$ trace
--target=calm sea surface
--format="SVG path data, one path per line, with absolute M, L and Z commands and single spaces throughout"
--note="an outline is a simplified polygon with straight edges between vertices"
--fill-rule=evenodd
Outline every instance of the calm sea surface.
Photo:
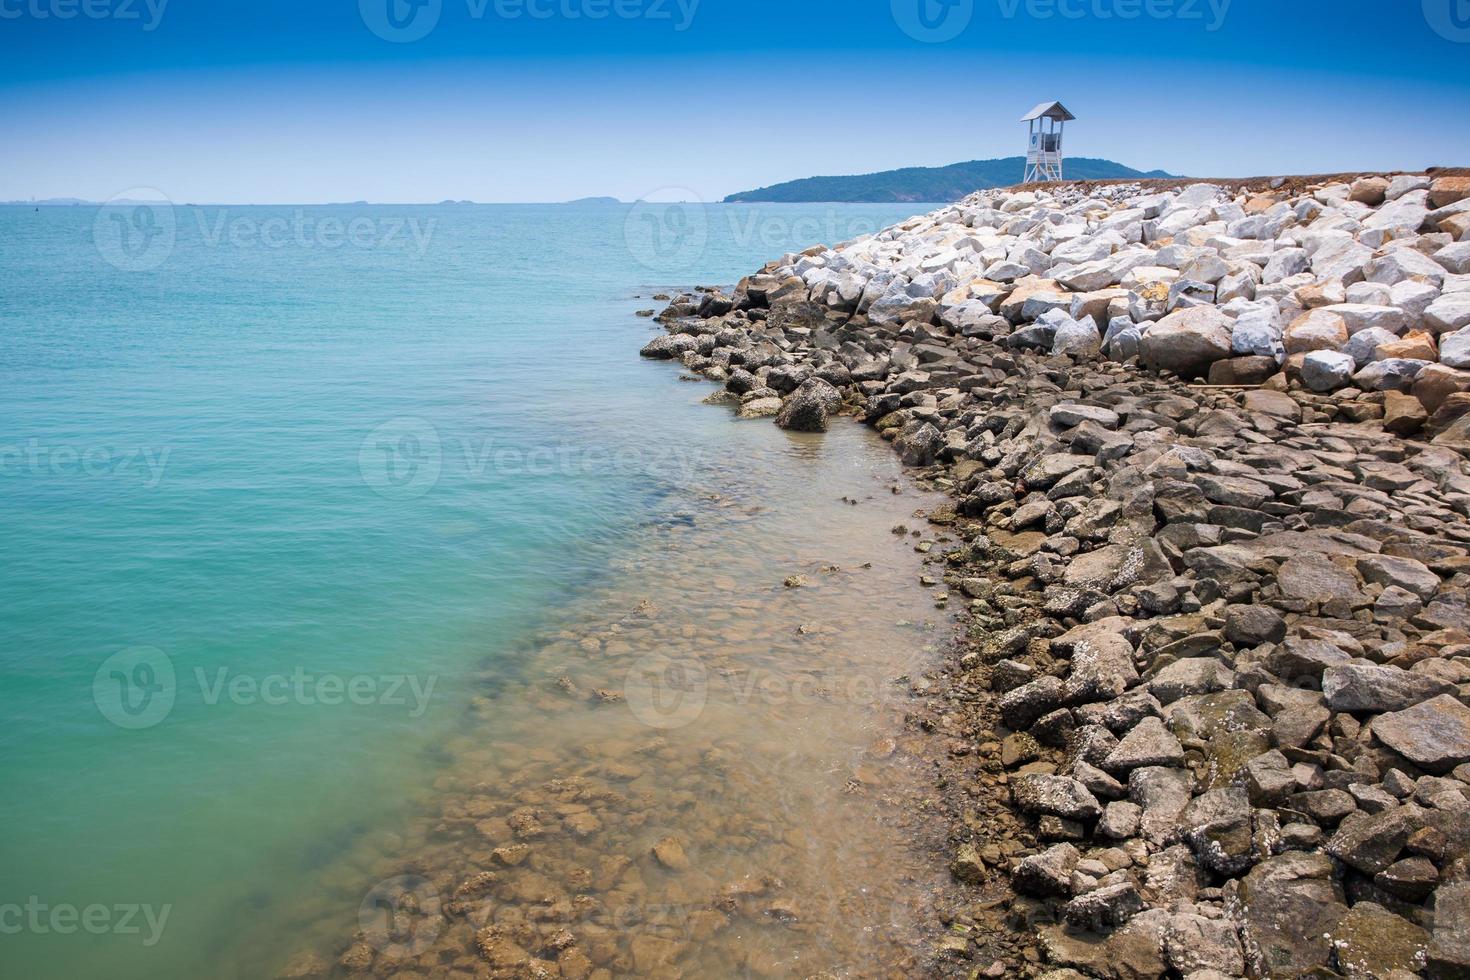
M 690 283 L 730 283 L 785 251 L 866 234 L 926 206 L 512 206 L 229 208 L 129 204 L 111 208 L 0 208 L 0 856 L 0 975 L 20 977 L 268 977 L 293 956 L 335 961 L 353 942 L 385 974 L 393 956 L 452 965 L 485 917 L 414 945 L 356 915 L 377 880 L 410 869 L 443 894 L 521 840 L 590 863 L 619 850 L 633 870 L 599 864 L 597 887 L 533 852 L 531 884 L 498 866 L 497 910 L 596 892 L 629 900 L 666 885 L 693 908 L 746 865 L 785 864 L 791 889 L 821 890 L 800 865 L 846 843 L 795 840 L 794 823 L 833 815 L 826 792 L 851 794 L 865 775 L 846 755 L 884 730 L 871 693 L 930 644 L 910 542 L 888 531 L 920 502 L 891 494 L 898 470 L 881 442 L 854 425 L 797 438 L 699 402 L 714 389 L 637 358 L 654 292 Z M 665 930 L 621 948 L 604 923 L 584 930 L 587 963 L 619 973 L 806 975 L 835 928 L 808 897 L 805 909 L 746 909 L 786 931 L 691 953 Z M 710 816 L 692 802 L 660 811 L 658 801 L 712 795 L 688 782 L 698 768 L 761 814 L 703 840 Z M 668 837 L 681 842 L 700 885 L 648 854 Z M 621 790 L 556 794 L 537 780 L 620 781 Z M 556 951 L 508 927 L 505 940 L 544 960 Z M 767 761 L 731 781 L 729 757 Z M 853 810 L 850 837 L 861 839 L 873 815 Z M 684 717 L 691 689 L 709 709 Z M 809 577 L 805 591 L 781 586 L 794 573 Z M 695 682 L 664 684 L 693 663 Z M 523 832 L 528 806 L 544 832 Z

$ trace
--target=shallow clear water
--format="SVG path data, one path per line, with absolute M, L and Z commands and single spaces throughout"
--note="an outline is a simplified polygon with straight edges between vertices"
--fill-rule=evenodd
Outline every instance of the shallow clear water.
M 347 947 L 364 887 L 432 845 L 476 860 L 457 836 L 435 838 L 427 814 L 490 794 L 483 748 L 495 744 L 526 778 L 568 778 L 594 742 L 626 755 L 662 729 L 639 718 L 627 679 L 650 651 L 727 676 L 764 668 L 788 685 L 795 653 L 774 642 L 719 632 L 736 596 L 764 619 L 818 618 L 823 590 L 853 635 L 819 645 L 825 670 L 849 650 L 863 683 L 921 655 L 928 636 L 893 613 L 915 599 L 911 549 L 886 532 L 888 513 L 917 505 L 887 493 L 897 469 L 881 444 L 856 427 L 800 438 L 698 403 L 711 389 L 635 357 L 650 327 L 632 316 L 660 286 L 733 280 L 787 249 L 864 234 L 923 206 L 768 207 L 153 208 L 105 210 L 0 208 L 0 673 L 6 716 L 0 731 L 0 974 L 135 977 L 268 975 L 298 949 Z M 842 784 L 856 763 L 841 754 L 882 728 L 881 702 L 813 696 L 802 710 L 744 694 L 728 714 L 729 684 L 717 682 L 697 722 L 663 734 L 667 778 L 639 791 L 668 795 L 696 753 L 718 747 L 763 760 L 742 793 L 810 815 L 822 796 L 792 789 L 827 771 Z M 659 631 L 567 666 L 567 651 L 643 597 L 658 607 Z M 690 839 L 698 874 L 727 877 L 735 865 Z M 760 725 L 798 725 L 762 749 L 750 740 Z M 845 586 L 822 566 L 862 564 L 876 565 Z M 801 953 L 785 934 L 763 947 L 775 958 Z M 811 590 L 784 590 L 781 579 L 800 572 L 814 579 Z M 748 862 L 802 864 L 761 846 Z M 579 696 L 595 688 L 624 688 L 620 703 Z M 893 596 L 888 608 L 860 602 L 865 592 Z M 701 571 L 722 576 L 721 588 L 699 587 Z M 545 682 L 569 674 L 578 696 Z M 647 840 L 619 839 L 641 856 Z M 442 854 L 430 873 L 452 875 Z

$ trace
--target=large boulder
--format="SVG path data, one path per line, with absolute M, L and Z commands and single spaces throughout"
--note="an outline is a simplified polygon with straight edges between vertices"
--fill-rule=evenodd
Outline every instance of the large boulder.
M 1396 862 L 1411 836 L 1425 824 L 1411 812 L 1415 808 L 1400 806 L 1369 815 L 1356 816 L 1344 822 L 1328 844 L 1326 850 L 1331 856 L 1370 877 L 1385 871 Z
M 1340 923 L 1334 938 L 1338 971 L 1352 980 L 1375 980 L 1381 978 L 1418 976 L 1423 968 L 1431 936 L 1423 928 L 1373 902 L 1363 901 L 1353 907 Z
M 1064 776 L 1035 774 L 1021 777 L 1013 784 L 1013 795 L 1017 806 L 1024 812 L 1036 815 L 1048 815 L 1070 820 L 1091 821 L 1101 816 L 1102 808 L 1091 792 L 1080 781 Z
M 1453 696 L 1445 694 L 1423 702 L 1405 710 L 1380 716 L 1372 722 L 1373 734 L 1380 742 L 1430 773 L 1445 774 L 1470 761 L 1470 709 Z
M 1460 330 L 1470 325 L 1470 291 L 1444 294 L 1426 308 L 1424 314 L 1425 325 L 1436 334 L 1443 334 Z
M 1454 394 L 1470 391 L 1470 370 L 1457 369 L 1445 364 L 1427 366 L 1416 378 L 1411 393 L 1424 405 L 1426 410 L 1433 415 Z
M 1324 393 L 1336 390 L 1349 384 L 1358 368 L 1355 358 L 1349 354 L 1328 350 L 1317 350 L 1307 354 L 1302 363 L 1301 372 L 1303 383 L 1312 391 Z
M 1216 307 L 1202 306 L 1177 311 L 1150 325 L 1144 331 L 1140 347 L 1140 354 L 1145 365 L 1154 370 L 1167 370 L 1186 377 L 1198 377 L 1207 373 L 1211 363 L 1232 357 L 1233 321 Z
M 1273 357 L 1278 363 L 1284 358 L 1283 327 L 1279 314 L 1276 309 L 1267 303 L 1241 313 L 1234 323 L 1232 329 L 1232 349 L 1235 354 Z
M 1377 361 L 1365 367 L 1354 376 L 1354 381 L 1358 386 L 1371 391 L 1407 391 L 1411 389 L 1418 374 L 1433 363 L 1427 360 L 1402 358 L 1391 358 Z
M 695 337 L 685 334 L 666 334 L 655 338 L 642 348 L 640 355 L 646 358 L 665 360 L 679 359 L 686 353 L 696 350 L 699 344 Z
M 1323 690 L 1329 707 L 1334 711 L 1378 714 L 1405 710 L 1441 694 L 1448 693 L 1454 687 L 1427 675 L 1412 673 L 1393 666 L 1364 663 L 1354 663 L 1326 669 L 1324 673 Z
M 1284 341 L 1287 354 L 1306 353 L 1319 350 L 1337 350 L 1347 343 L 1350 334 L 1343 317 L 1323 307 L 1305 313 L 1292 322 L 1285 332 Z
M 1348 910 L 1339 887 L 1335 884 L 1333 862 L 1327 855 L 1302 852 L 1289 852 L 1258 864 L 1247 876 L 1227 886 L 1227 906 L 1241 927 L 1249 975 L 1259 977 L 1295 977 L 1328 967 L 1333 957 L 1332 937 Z
M 832 385 L 820 378 L 812 377 L 801 383 L 792 394 L 786 398 L 775 423 L 783 429 L 808 432 L 821 432 L 826 430 L 829 415 L 841 405 L 841 395 Z
M 1470 327 L 1465 327 L 1451 333 L 1442 335 L 1439 342 L 1440 358 L 1441 364 L 1456 369 L 1470 369 Z
M 1470 197 L 1470 177 L 1461 176 L 1439 177 L 1433 181 L 1428 198 L 1429 205 L 1437 209 L 1442 209 Z
M 1433 938 L 1427 953 L 1427 962 L 1431 976 L 1449 978 L 1470 978 L 1470 882 L 1455 882 L 1440 887 L 1436 894 Z
M 1079 320 L 1069 319 L 1065 322 L 1058 324 L 1053 339 L 1052 353 L 1070 355 L 1081 358 L 1094 358 L 1100 353 L 1102 345 L 1102 337 L 1093 318 L 1088 316 Z

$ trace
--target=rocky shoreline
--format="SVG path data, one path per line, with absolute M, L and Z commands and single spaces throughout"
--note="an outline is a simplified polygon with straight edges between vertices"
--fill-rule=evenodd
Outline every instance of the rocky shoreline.
M 964 903 L 945 909 L 929 972 L 941 976 L 1146 977 L 1470 977 L 1470 206 L 1470 178 L 1398 174 L 1344 182 L 1283 179 L 1239 186 L 1072 185 L 985 193 L 861 240 L 784 257 L 726 293 L 708 288 L 677 298 L 658 316 L 667 331 L 642 350 L 724 385 L 710 400 L 799 431 L 822 431 L 839 412 L 871 423 L 922 479 L 951 494 L 953 504 L 927 516 L 937 529 L 935 599 L 963 608 L 962 632 L 929 700 L 910 719 L 940 747 L 934 786 L 949 824 L 951 873 L 969 889 Z

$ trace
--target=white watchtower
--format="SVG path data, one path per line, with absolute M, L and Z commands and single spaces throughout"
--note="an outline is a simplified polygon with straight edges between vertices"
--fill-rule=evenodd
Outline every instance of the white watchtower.
M 1024 183 L 1058 181 L 1063 180 L 1063 163 L 1062 140 L 1065 122 L 1076 119 L 1060 102 L 1042 103 L 1021 119 L 1029 125 L 1029 140 Z

